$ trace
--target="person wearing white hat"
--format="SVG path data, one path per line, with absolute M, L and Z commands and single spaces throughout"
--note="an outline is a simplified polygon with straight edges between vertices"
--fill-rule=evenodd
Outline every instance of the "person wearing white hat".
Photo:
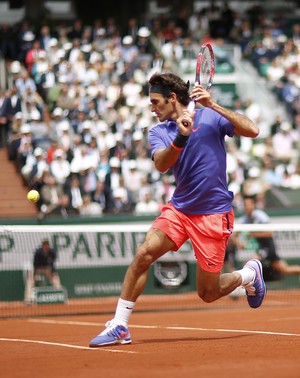
M 57 149 L 54 154 L 54 159 L 50 164 L 50 168 L 51 172 L 55 178 L 57 183 L 59 183 L 63 185 L 70 174 L 71 170 L 70 169 L 70 164 L 68 160 L 66 160 L 66 156 L 65 152 L 61 149 Z
M 38 147 L 37 147 L 29 153 L 26 158 L 26 161 L 24 165 L 21 170 L 21 174 L 23 178 L 24 182 L 26 182 L 28 186 L 28 187 L 32 187 L 42 176 L 44 171 L 49 168 L 49 166 L 45 159 L 45 154 L 42 148 Z
M 142 185 L 142 179 L 143 175 L 137 168 L 137 164 L 135 160 L 132 159 L 128 161 L 126 172 L 125 170 L 124 172 L 124 179 L 125 185 L 128 190 L 131 199 L 135 206 L 139 199 L 139 192 Z
M 148 54 L 152 55 L 154 50 L 152 46 L 150 38 L 151 34 L 151 31 L 145 26 L 141 26 L 138 31 L 136 44 L 138 48 L 140 54 Z
M 136 45 L 134 43 L 132 36 L 128 35 L 127 35 L 122 38 L 122 52 L 121 50 L 122 57 L 122 61 L 126 63 L 130 63 L 134 61 L 138 56 L 138 49 Z

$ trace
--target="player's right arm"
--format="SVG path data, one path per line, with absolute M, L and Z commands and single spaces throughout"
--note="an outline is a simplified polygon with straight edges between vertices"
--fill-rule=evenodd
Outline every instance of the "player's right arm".
M 193 117 L 194 113 L 190 114 L 186 109 L 176 121 L 178 128 L 178 134 L 168 147 L 162 149 L 158 149 L 154 152 L 153 157 L 154 163 L 157 170 L 162 173 L 166 172 L 170 168 L 175 164 L 179 157 L 186 144 L 192 129 L 193 125 Z
M 175 164 L 178 159 L 181 152 L 181 150 L 178 150 L 174 149 L 171 145 L 164 149 L 160 149 L 156 150 L 153 156 L 154 162 L 154 164 L 156 168 L 159 172 L 164 173 L 171 167 Z

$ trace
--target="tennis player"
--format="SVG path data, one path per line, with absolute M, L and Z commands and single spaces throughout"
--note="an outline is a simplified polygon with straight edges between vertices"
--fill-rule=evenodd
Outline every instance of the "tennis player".
M 114 319 L 106 323 L 106 328 L 100 334 L 90 341 L 90 347 L 99 347 L 107 345 L 132 343 L 128 323 L 136 302 L 145 287 L 150 265 L 170 250 L 175 252 L 190 238 L 197 261 L 197 291 L 200 298 L 207 303 L 212 302 L 230 293 L 239 286 L 245 287 L 250 307 L 255 308 L 260 306 L 266 294 L 266 287 L 263 279 L 261 263 L 255 259 L 248 261 L 242 269 L 234 272 L 221 274 L 227 241 L 233 230 L 234 216 L 232 207 L 233 193 L 227 190 L 225 136 L 232 137 L 236 135 L 253 138 L 258 136 L 259 130 L 253 122 L 245 116 L 221 106 L 212 99 L 211 94 L 199 85 L 195 86 L 189 95 L 189 86 L 177 75 L 170 73 L 155 73 L 149 80 L 151 111 L 157 115 L 160 123 L 149 130 L 149 140 L 155 165 L 158 171 L 163 173 L 170 169 L 176 180 L 176 189 L 170 201 L 162 209 L 161 215 L 154 221 L 143 242 L 137 249 L 135 256 L 126 273 L 120 297 L 118 301 Z M 190 114 L 186 107 L 192 98 L 203 106 Z

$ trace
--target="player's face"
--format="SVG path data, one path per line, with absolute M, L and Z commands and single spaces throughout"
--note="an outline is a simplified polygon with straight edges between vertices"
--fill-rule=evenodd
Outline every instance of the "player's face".
M 162 94 L 156 93 L 151 93 L 150 96 L 151 108 L 151 112 L 155 113 L 158 118 L 161 122 L 171 119 L 174 115 L 174 108 L 170 99 L 165 99 Z

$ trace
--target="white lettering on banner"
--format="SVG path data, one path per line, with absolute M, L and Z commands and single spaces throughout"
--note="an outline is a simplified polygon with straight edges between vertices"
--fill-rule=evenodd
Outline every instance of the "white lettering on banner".
M 40 246 L 43 239 L 48 238 L 51 244 L 57 252 L 57 258 L 56 267 L 59 269 L 68 268 L 76 268 L 116 266 L 127 266 L 131 262 L 137 247 L 143 242 L 146 232 L 142 231 L 137 232 L 127 231 L 108 232 L 104 231 L 99 232 L 95 231 L 82 231 L 82 227 L 79 232 L 68 232 L 67 230 L 60 232 L 55 231 L 31 232 L 12 232 L 0 230 L 0 271 L 17 270 L 29 270 L 32 266 L 34 252 L 36 248 Z M 290 230 L 286 231 L 278 231 L 273 234 L 279 255 L 286 258 L 299 257 L 300 232 L 297 230 Z M 186 261 L 195 262 L 195 256 L 190 241 L 187 241 L 177 253 L 169 252 L 159 260 Z M 243 250 L 238 257 L 242 257 Z M 112 230 L 115 226 L 111 226 Z
M 145 237 L 145 232 L 93 232 L 71 233 L 54 233 L 11 233 L 8 235 L 0 234 L 0 270 L 22 270 L 27 269 L 32 266 L 33 257 L 35 249 L 41 245 L 41 241 L 45 238 L 49 239 L 51 244 L 57 252 L 57 257 L 56 268 L 70 268 L 106 266 L 116 266 L 129 265 L 132 260 L 133 256 L 138 245 L 141 244 Z M 179 253 L 174 253 L 170 252 L 163 258 L 178 260 L 187 260 L 194 259 L 194 255 L 188 241 L 181 249 Z
M 122 282 L 113 282 L 111 283 L 95 283 L 75 284 L 74 287 L 74 293 L 78 296 L 96 295 L 105 294 L 119 294 L 122 288 Z

